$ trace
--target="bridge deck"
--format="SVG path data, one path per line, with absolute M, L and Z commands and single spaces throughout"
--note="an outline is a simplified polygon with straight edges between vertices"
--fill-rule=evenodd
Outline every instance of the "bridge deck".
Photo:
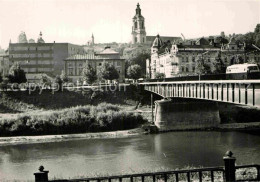
M 145 90 L 155 93 L 164 97 L 175 97 L 188 98 L 201 99 L 238 104 L 252 106 L 256 107 L 260 107 L 260 80 L 214 80 L 210 81 L 206 80 L 204 81 L 181 81 L 159 82 L 152 82 L 140 83 L 140 85 L 144 85 Z

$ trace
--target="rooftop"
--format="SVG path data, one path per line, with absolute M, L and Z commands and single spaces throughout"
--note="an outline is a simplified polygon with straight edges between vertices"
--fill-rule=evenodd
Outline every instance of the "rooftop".
M 67 58 L 65 59 L 67 60 L 80 60 L 95 59 L 102 59 L 102 58 L 94 54 L 76 54 L 71 56 Z
M 112 47 L 106 46 L 108 47 L 104 47 L 106 48 L 102 51 L 96 54 L 119 54 L 119 52 L 117 52 L 112 49 L 110 48 Z

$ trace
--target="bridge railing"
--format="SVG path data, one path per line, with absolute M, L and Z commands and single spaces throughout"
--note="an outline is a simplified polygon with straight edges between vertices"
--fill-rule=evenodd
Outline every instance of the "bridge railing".
M 212 181 L 210 182 L 219 181 L 227 182 L 244 181 L 260 181 L 260 165 L 255 164 L 251 165 L 246 165 L 236 166 L 235 163 L 236 158 L 232 156 L 233 154 L 229 150 L 223 158 L 225 166 L 223 167 L 212 167 L 192 169 L 174 170 L 170 171 L 156 172 L 145 173 L 133 174 L 119 175 L 113 176 L 95 177 L 76 179 L 70 179 L 52 180 L 49 181 L 53 182 L 60 182 L 64 181 L 69 182 L 94 182 L 92 181 L 98 182 L 105 181 L 109 182 L 116 181 L 121 182 L 126 181 L 135 182 L 139 181 L 143 182 L 148 181 L 148 182 L 165 181 L 163 182 L 171 181 L 178 182 L 182 181 L 186 181 L 190 182 L 195 180 L 200 182 L 207 181 Z M 35 182 L 48 182 L 48 171 L 44 171 L 43 166 L 39 167 L 40 172 L 34 173 L 35 177 Z M 256 172 L 252 172 L 252 168 L 254 168 Z M 246 171 L 250 173 L 250 175 L 246 175 Z M 246 170 L 240 170 L 244 168 Z M 244 175 L 245 177 L 240 177 Z M 238 173 L 243 175 L 236 174 Z
M 212 80 L 212 81 L 206 80 L 208 81 L 189 81 L 167 82 L 154 82 L 140 83 L 140 85 L 143 85 L 145 90 L 155 93 L 164 97 L 178 97 L 198 99 L 218 101 L 219 102 L 225 102 L 237 104 L 246 105 L 257 107 L 260 107 L 260 80 L 226 80 L 216 81 Z

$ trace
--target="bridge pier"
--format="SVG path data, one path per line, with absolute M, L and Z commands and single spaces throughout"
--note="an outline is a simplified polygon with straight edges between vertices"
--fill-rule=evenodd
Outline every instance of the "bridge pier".
M 155 102 L 155 119 L 154 121 L 156 126 L 158 127 L 159 131 L 182 130 L 195 130 L 212 128 L 217 127 L 220 122 L 218 104 L 219 103 L 205 100 L 185 99 L 180 99 L 174 98 L 171 100 L 163 99 Z

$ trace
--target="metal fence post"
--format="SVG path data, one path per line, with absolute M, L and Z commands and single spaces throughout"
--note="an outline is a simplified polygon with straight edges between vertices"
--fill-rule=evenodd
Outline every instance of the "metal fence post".
M 48 182 L 48 175 L 49 171 L 44 171 L 44 167 L 42 166 L 39 167 L 39 172 L 34 173 L 35 177 L 35 182 Z
M 257 180 L 260 180 L 260 165 L 258 165 L 257 168 Z
M 235 174 L 236 169 L 235 168 L 235 162 L 236 158 L 231 156 L 234 154 L 230 151 L 227 151 L 224 157 L 223 158 L 225 166 L 225 181 L 228 182 L 235 182 L 236 179 Z

